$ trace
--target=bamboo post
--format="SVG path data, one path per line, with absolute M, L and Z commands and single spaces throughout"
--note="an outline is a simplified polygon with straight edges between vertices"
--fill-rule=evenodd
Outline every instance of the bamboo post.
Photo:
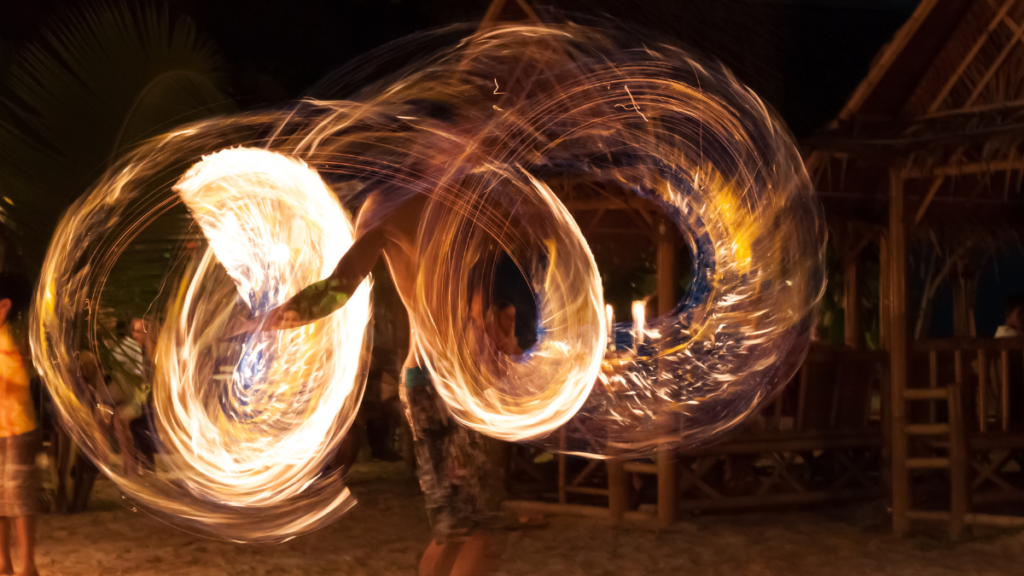
M 846 256 L 844 263 L 845 302 L 844 315 L 844 323 L 845 343 L 848 348 L 858 350 L 862 347 L 863 333 L 861 325 L 861 312 L 859 290 L 859 260 L 857 252 Z
M 987 424 L 987 397 L 988 385 L 987 381 L 988 371 L 987 351 L 983 348 L 978 350 L 977 354 L 978 374 L 978 408 L 979 428 L 981 432 L 986 432 L 988 427 Z
M 880 276 L 879 281 L 879 344 L 882 349 L 889 350 L 890 336 L 889 324 L 891 319 L 890 292 L 890 284 L 889 279 L 891 271 L 889 263 L 890 255 L 888 233 L 883 233 L 879 239 Z
M 606 462 L 608 478 L 609 498 L 609 518 L 615 524 L 619 524 L 624 518 L 627 506 L 627 488 L 626 473 L 624 469 L 624 462 L 620 459 L 611 459 Z
M 1009 350 L 1003 349 L 1001 353 L 1001 422 L 1003 431 L 1007 431 L 1009 428 L 1010 410 L 1009 393 L 1010 378 L 1009 369 Z
M 950 536 L 953 540 L 958 538 L 963 530 L 970 496 L 967 478 L 967 459 L 965 433 L 961 400 L 962 383 L 958 383 L 948 388 L 948 399 L 950 438 L 950 469 L 951 489 Z
M 907 468 L 907 437 L 904 431 L 906 416 L 904 393 L 907 383 L 908 361 L 908 343 L 906 301 L 906 240 L 903 177 L 898 168 L 891 168 L 890 173 L 889 242 L 889 289 L 890 371 L 891 431 L 892 451 L 891 455 L 893 528 L 895 534 L 904 535 L 909 528 L 909 480 Z
M 658 522 L 661 527 L 671 526 L 675 521 L 677 501 L 677 491 L 675 451 L 669 448 L 663 448 L 658 451 L 657 461 L 658 471 Z
M 931 350 L 929 353 L 929 386 L 932 388 L 938 388 L 938 364 L 937 351 Z M 935 403 L 931 402 L 929 405 L 929 422 L 934 424 L 937 419 L 937 408 Z
M 961 349 L 957 349 L 954 353 L 954 370 L 955 384 L 962 387 L 964 380 L 963 357 L 963 353 Z
M 675 308 L 677 301 L 677 284 L 675 260 L 675 247 L 666 219 L 661 219 L 658 224 L 659 239 L 657 257 L 658 306 L 660 315 L 668 314 Z M 658 449 L 657 460 L 658 507 L 658 520 L 660 526 L 667 527 L 675 522 L 677 502 L 675 458 L 674 450 L 667 448 Z

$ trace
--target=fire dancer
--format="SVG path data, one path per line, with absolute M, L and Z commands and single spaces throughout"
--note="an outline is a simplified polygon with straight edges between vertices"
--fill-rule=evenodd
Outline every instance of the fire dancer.
M 487 491 L 499 489 L 502 484 L 487 455 L 485 441 L 481 434 L 464 427 L 450 417 L 418 356 L 422 351 L 411 350 L 404 365 L 400 394 L 412 431 L 419 480 L 425 496 L 434 538 L 422 556 L 419 568 L 419 576 L 478 576 L 490 572 L 497 541 L 490 529 L 500 525 L 503 518 L 498 512 L 487 509 L 487 503 L 496 501 Z M 406 304 L 414 298 L 419 267 L 415 258 L 418 224 L 428 199 L 422 193 L 397 203 L 375 192 L 363 203 L 356 226 L 356 241 L 343 257 L 330 277 L 309 287 L 250 326 L 260 325 L 263 330 L 297 327 L 324 317 L 342 306 L 369 273 L 380 256 L 385 257 L 400 296 Z

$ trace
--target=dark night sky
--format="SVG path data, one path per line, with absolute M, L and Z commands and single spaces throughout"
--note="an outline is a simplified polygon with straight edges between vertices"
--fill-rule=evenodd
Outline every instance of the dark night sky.
M 865 73 L 873 56 L 911 12 L 917 0 L 609 0 L 553 0 L 531 3 L 537 7 L 551 7 L 575 21 L 601 15 L 650 31 L 652 40 L 660 36 L 692 47 L 704 55 L 722 60 L 784 115 L 798 136 L 807 135 L 831 119 Z M 263 105 L 303 94 L 310 86 L 346 62 L 382 44 L 414 32 L 453 23 L 479 20 L 490 0 L 166 0 L 172 12 L 188 15 L 227 58 L 234 95 L 243 107 Z M 86 3 L 74 0 L 0 1 L 0 41 L 10 56 L 24 43 L 39 39 L 43 27 Z
M 914 9 L 917 0 L 534 0 L 530 5 L 579 21 L 603 17 L 648 31 L 652 40 L 660 38 L 686 45 L 707 57 L 720 59 L 782 114 L 798 137 L 808 135 L 832 119 L 867 71 L 873 57 Z M 242 107 L 263 106 L 305 94 L 315 83 L 350 60 L 385 43 L 419 31 L 454 23 L 479 21 L 491 0 L 164 0 L 172 13 L 188 15 L 224 55 L 234 97 Z M 43 29 L 90 0 L 0 0 L 0 69 L 24 44 L 41 39 Z M 1002 320 L 1001 302 L 1011 287 L 1024 285 L 1019 259 L 1001 258 L 988 264 L 979 289 L 978 328 L 981 335 L 989 335 Z M 932 327 L 937 333 L 949 330 L 951 323 L 944 312 L 937 312 Z M 935 310 L 946 311 L 949 293 L 938 294 Z
M 649 31 L 653 40 L 661 37 L 689 46 L 708 57 L 720 59 L 781 113 L 799 138 L 827 124 L 866 73 L 873 57 L 913 10 L 918 0 L 603 0 L 533 0 L 534 7 L 555 6 L 560 13 L 578 22 L 600 15 Z M 491 0 L 165 0 L 172 13 L 188 15 L 224 55 L 234 97 L 245 107 L 262 106 L 302 95 L 319 80 L 360 54 L 411 33 L 453 23 L 478 21 Z M 42 29 L 87 2 L 80 0 L 0 0 L 0 67 L 26 43 L 41 39 Z M 1024 286 L 1016 261 L 991 263 L 983 277 L 978 320 L 979 334 L 990 334 L 1001 320 L 1001 305 L 984 306 L 985 301 L 1000 303 L 1009 285 Z M 948 321 L 937 317 L 933 326 L 941 332 Z M 939 301 L 935 309 L 946 309 Z

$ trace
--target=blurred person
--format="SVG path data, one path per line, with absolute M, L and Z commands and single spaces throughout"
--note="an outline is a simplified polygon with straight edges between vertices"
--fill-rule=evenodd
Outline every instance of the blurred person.
M 153 424 L 152 386 L 154 367 L 155 334 L 150 322 L 142 318 L 133 318 L 130 325 L 130 339 L 138 346 L 141 383 L 137 397 L 140 409 L 138 415 L 128 423 L 134 446 L 140 458 L 140 463 L 155 470 L 155 455 L 157 451 L 157 439 Z
M 66 510 L 70 513 L 84 512 L 87 508 L 92 489 L 99 472 L 98 467 L 85 455 L 80 447 L 72 441 L 66 455 L 61 455 L 60 469 L 62 470 L 73 461 L 71 466 L 72 488 L 71 501 Z M 79 389 L 75 395 L 83 400 L 83 404 L 92 405 L 94 418 L 100 427 L 106 427 L 106 420 L 103 414 L 103 403 L 100 398 L 105 395 L 102 372 L 94 354 L 86 349 L 81 349 L 77 357 L 78 381 L 74 383 Z M 109 445 L 105 437 L 100 437 L 95 440 L 101 444 L 101 449 L 109 450 Z
M 104 427 L 112 428 L 118 445 L 118 451 L 122 458 L 122 464 L 126 474 L 136 474 L 141 461 L 129 423 L 143 417 L 143 406 L 145 399 L 145 362 L 142 345 L 134 338 L 127 322 L 114 320 L 114 329 L 101 336 L 101 355 L 98 366 L 87 368 L 90 383 L 97 392 L 97 417 Z M 109 320 L 103 320 L 104 327 L 109 326 Z M 86 357 L 86 361 L 92 362 L 98 359 Z
M 3 487 L 0 500 L 0 574 L 15 574 L 10 551 L 12 522 L 16 529 L 22 569 L 17 573 L 21 576 L 34 576 L 38 574 L 35 562 L 35 517 L 38 505 L 38 485 L 36 477 L 35 462 L 38 446 L 36 415 L 29 389 L 29 380 L 23 352 L 12 325 L 29 306 L 31 298 L 31 287 L 27 280 L 17 275 L 2 273 L 0 277 L 0 481 Z
M 129 323 L 117 320 L 112 310 L 102 310 L 97 322 L 101 330 L 99 339 L 100 343 L 95 352 L 87 347 L 81 349 L 77 357 L 82 397 L 92 404 L 94 417 L 98 427 L 113 435 L 125 475 L 135 475 L 140 468 L 141 459 L 130 423 L 144 418 L 145 385 L 143 381 L 146 373 L 143 345 L 134 338 Z M 87 509 L 91 491 L 99 470 L 79 449 L 73 469 L 73 490 L 69 512 L 81 512 Z M 99 452 L 113 452 L 106 435 L 97 438 Z

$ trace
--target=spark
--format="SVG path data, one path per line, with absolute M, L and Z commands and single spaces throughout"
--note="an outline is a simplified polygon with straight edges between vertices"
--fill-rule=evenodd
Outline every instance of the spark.
M 639 107 L 627 85 L 624 86 L 631 103 L 632 104 L 628 106 L 624 104 L 618 104 L 615 106 L 621 107 L 625 110 L 632 111 L 636 111 L 645 121 L 645 122 L 649 121 L 646 115 L 643 114 L 639 109 Z

